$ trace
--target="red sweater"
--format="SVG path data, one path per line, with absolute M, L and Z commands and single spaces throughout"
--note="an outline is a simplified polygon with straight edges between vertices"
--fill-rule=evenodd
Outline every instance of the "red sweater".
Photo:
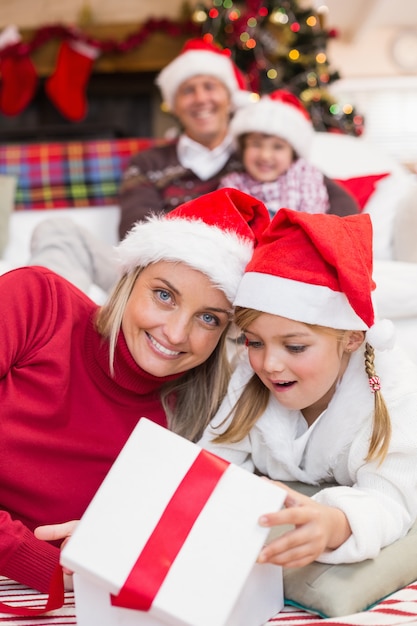
M 51 575 L 59 559 L 59 549 L 49 543 L 37 540 L 31 531 L 38 525 L 79 519 L 141 416 L 145 416 L 166 427 L 165 415 L 159 399 L 159 389 L 166 379 L 156 378 L 142 371 L 131 357 L 122 334 L 120 334 L 115 354 L 115 378 L 110 377 L 108 365 L 108 347 L 95 330 L 92 322 L 97 307 L 86 295 L 47 268 L 19 268 L 0 277 L 0 568 L 0 574 L 42 591 L 48 591 Z

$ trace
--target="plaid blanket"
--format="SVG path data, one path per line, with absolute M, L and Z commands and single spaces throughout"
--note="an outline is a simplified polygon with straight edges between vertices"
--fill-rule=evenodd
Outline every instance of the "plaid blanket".
M 132 138 L 49 143 L 0 145 L 0 174 L 14 175 L 17 179 L 17 188 L 15 202 L 15 209 L 55 209 L 71 207 L 105 206 L 117 203 L 117 196 L 122 174 L 131 155 L 154 145 L 160 144 L 164 141 L 145 138 Z
M 279 614 L 271 619 L 265 626 L 399 626 L 403 624 L 417 625 L 417 582 L 416 582 L 395 593 L 378 604 L 368 611 L 340 618 L 326 619 L 320 619 L 315 615 L 286 606 Z M 60 609 L 39 617 L 28 617 L 20 618 L 0 613 L 0 624 L 6 624 L 10 626 L 76 626 L 74 598 L 73 593 L 65 593 L 65 605 Z M 4 577 L 0 577 L 0 601 L 10 604 L 37 607 L 45 606 L 46 596 L 27 588 Z

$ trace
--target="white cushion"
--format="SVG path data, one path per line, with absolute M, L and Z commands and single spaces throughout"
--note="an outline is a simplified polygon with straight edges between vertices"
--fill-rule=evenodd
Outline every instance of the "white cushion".
M 331 178 L 345 178 L 390 172 L 404 172 L 405 168 L 394 158 L 384 152 L 365 139 L 334 133 L 315 132 L 313 140 L 312 149 L 309 159 L 324 173 Z
M 417 196 L 417 185 L 412 174 L 405 171 L 397 171 L 389 176 L 378 181 L 375 191 L 370 197 L 362 212 L 370 214 L 373 228 L 373 250 L 374 258 L 380 260 L 393 260 L 395 256 L 394 253 L 394 230 L 395 222 L 399 207 L 403 202 L 405 197 L 413 193 Z
M 4 174 L 0 174 L 0 257 L 2 257 L 4 250 L 7 245 L 9 238 L 9 228 L 10 216 L 13 210 L 15 193 L 17 182 L 16 177 Z
M 118 241 L 118 229 L 120 210 L 118 206 L 97 207 L 75 208 L 48 210 L 34 210 L 14 211 L 11 215 L 9 226 L 9 242 L 4 252 L 3 260 L 12 267 L 24 266 L 29 260 L 30 254 L 30 241 L 34 227 L 44 219 L 52 217 L 65 217 L 70 218 L 80 225 L 87 229 L 98 238 L 112 245 L 116 245 Z
M 374 267 L 373 277 L 377 286 L 375 292 L 376 307 L 379 317 L 389 318 L 394 320 L 400 318 L 417 317 L 417 264 L 397 261 L 383 261 L 375 260 Z

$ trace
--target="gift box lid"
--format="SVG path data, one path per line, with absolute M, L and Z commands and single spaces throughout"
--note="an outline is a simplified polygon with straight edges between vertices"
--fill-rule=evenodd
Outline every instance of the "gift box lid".
M 211 625 L 225 623 L 223 617 L 229 615 L 246 582 L 269 530 L 258 525 L 260 514 L 280 510 L 285 498 L 285 491 L 274 484 L 225 461 L 194 444 L 142 417 L 92 501 L 73 535 L 62 551 L 61 560 L 62 564 L 106 589 L 123 606 L 140 610 L 155 610 L 158 615 L 182 613 L 177 623 L 196 624 L 193 612 L 203 606 L 212 613 L 207 622 Z

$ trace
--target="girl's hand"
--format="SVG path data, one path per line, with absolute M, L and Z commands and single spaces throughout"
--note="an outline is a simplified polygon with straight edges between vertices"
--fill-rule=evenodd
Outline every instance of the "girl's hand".
M 41 540 L 50 541 L 55 541 L 60 539 L 64 539 L 61 545 L 61 549 L 62 549 L 74 531 L 78 523 L 78 520 L 74 520 L 65 523 L 40 526 L 34 529 L 34 533 L 35 537 Z M 63 568 L 64 578 L 64 585 L 66 591 L 73 591 L 72 571 L 66 568 Z
M 301 567 L 315 560 L 326 550 L 333 550 L 345 542 L 352 533 L 346 517 L 341 510 L 315 502 L 310 498 L 291 489 L 278 481 L 276 484 L 287 491 L 287 496 L 282 510 L 262 516 L 259 521 L 261 526 L 270 527 L 284 525 L 289 525 L 293 527 L 271 542 L 263 548 L 258 558 L 259 564 L 267 562 L 286 567 Z

